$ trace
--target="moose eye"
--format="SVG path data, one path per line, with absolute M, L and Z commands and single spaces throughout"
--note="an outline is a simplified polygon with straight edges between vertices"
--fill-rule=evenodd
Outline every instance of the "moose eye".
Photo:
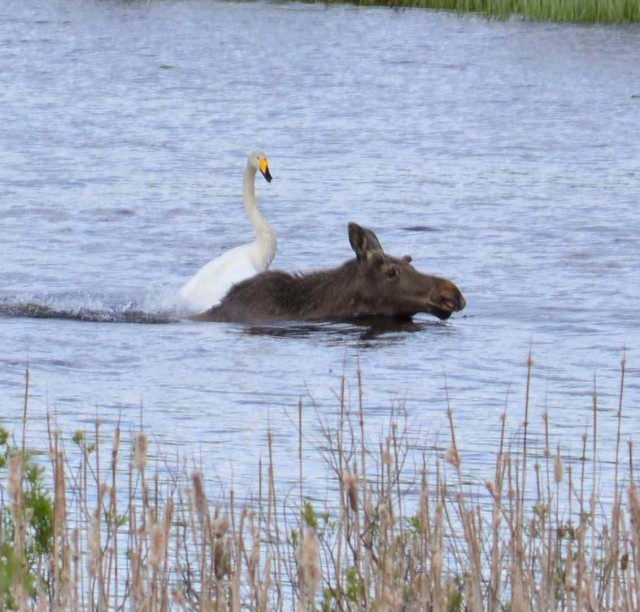
M 395 278 L 397 275 L 398 277 L 398 272 L 397 268 L 393 267 L 388 270 L 387 269 L 387 274 L 388 278 Z

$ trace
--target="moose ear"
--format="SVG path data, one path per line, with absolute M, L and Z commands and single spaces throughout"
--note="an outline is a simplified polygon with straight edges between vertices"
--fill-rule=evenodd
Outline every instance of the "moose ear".
M 357 257 L 359 263 L 363 264 L 369 261 L 378 261 L 383 255 L 383 250 L 374 232 L 368 229 L 362 227 L 353 222 L 348 225 L 349 233 L 349 237 L 350 243 Z

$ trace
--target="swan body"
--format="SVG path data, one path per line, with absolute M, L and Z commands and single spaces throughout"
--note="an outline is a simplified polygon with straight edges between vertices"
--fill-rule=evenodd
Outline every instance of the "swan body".
M 255 177 L 258 170 L 269 183 L 272 179 L 266 155 L 261 151 L 256 150 L 249 154 L 244 174 L 242 191 L 245 208 L 257 238 L 251 243 L 236 247 L 207 263 L 180 289 L 181 300 L 191 310 L 200 312 L 218 304 L 233 285 L 267 269 L 275 257 L 277 246 L 276 233 L 262 216 L 258 208 L 255 192 Z

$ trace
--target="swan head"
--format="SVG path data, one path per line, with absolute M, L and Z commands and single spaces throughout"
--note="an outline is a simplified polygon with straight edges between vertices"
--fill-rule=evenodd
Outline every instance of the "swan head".
M 268 159 L 266 155 L 263 151 L 259 150 L 252 150 L 248 157 L 248 164 L 257 171 L 259 171 L 267 181 L 271 183 L 272 177 L 269 170 L 269 166 Z

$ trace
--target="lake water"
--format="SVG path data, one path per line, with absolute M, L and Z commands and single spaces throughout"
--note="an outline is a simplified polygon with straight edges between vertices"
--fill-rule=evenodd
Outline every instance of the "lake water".
M 522 429 L 528 351 L 534 359 L 530 423 L 532 437 L 540 439 L 543 412 L 548 410 L 553 439 L 575 456 L 592 418 L 592 392 L 598 388 L 600 458 L 613 459 L 621 359 L 628 364 L 622 430 L 624 440 L 638 438 L 640 397 L 640 234 L 639 193 L 640 127 L 639 28 L 496 22 L 424 10 L 364 9 L 288 3 L 152 2 L 5 0 L 0 8 L 0 254 L 0 345 L 0 424 L 19 436 L 26 364 L 30 367 L 29 445 L 46 448 L 46 412 L 68 434 L 102 420 L 107 433 L 119 419 L 125 432 L 143 425 L 162 451 L 197 457 L 208 479 L 233 480 L 239 493 L 254 488 L 259 458 L 266 456 L 266 431 L 273 428 L 276 475 L 284 485 L 297 477 L 297 403 L 302 398 L 305 435 L 314 439 L 319 415 L 334 415 L 343 372 L 353 387 L 358 366 L 363 372 L 366 421 L 374 438 L 402 405 L 425 447 L 448 447 L 447 405 L 453 409 L 465 473 L 479 481 L 491 474 L 503 410 L 511 439 Z M 269 154 L 273 183 L 256 180 L 261 209 L 278 233 L 279 248 L 273 267 L 299 271 L 335 266 L 351 256 L 346 227 L 351 219 L 375 230 L 388 253 L 412 255 L 417 268 L 453 279 L 465 294 L 468 308 L 445 322 L 418 315 L 416 329 L 374 334 L 348 324 L 286 325 L 271 329 L 180 321 L 174 308 L 174 293 L 201 265 L 229 248 L 252 240 L 239 191 L 247 152 L 259 146 Z M 28 303 L 119 321 L 153 319 L 158 325 L 14 317 Z M 329 471 L 312 460 L 306 468 L 319 488 Z

